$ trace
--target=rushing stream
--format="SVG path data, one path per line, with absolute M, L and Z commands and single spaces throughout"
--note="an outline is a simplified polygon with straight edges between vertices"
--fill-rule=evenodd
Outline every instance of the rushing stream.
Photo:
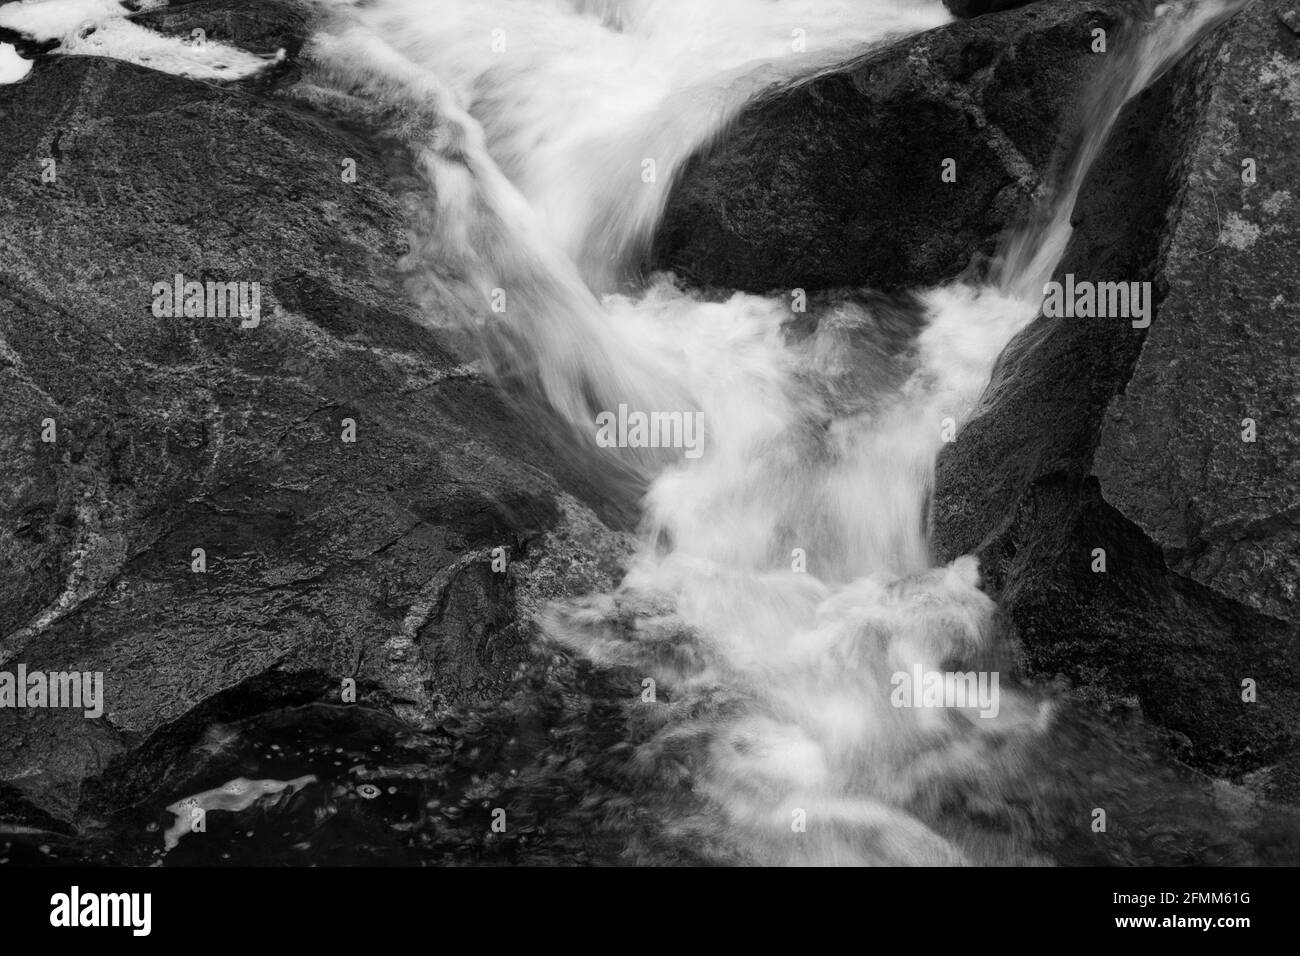
M 1213 808 L 1234 797 L 1203 779 L 1147 761 L 1141 731 L 1117 743 L 1049 691 L 1019 683 L 972 556 L 936 567 L 926 535 L 933 466 L 943 441 L 978 411 L 996 359 L 1013 336 L 1039 314 L 1044 286 L 1065 250 L 1076 193 L 1122 108 L 1240 2 L 1165 3 L 1119 37 L 1034 219 L 1009 233 L 983 281 L 959 281 L 888 304 L 860 294 L 798 313 L 796 289 L 768 297 L 695 292 L 639 270 L 675 177 L 760 92 L 804 79 L 877 45 L 949 20 L 939 0 L 446 0 L 434 18 L 418 0 L 339 1 L 305 50 L 316 95 L 343 99 L 406 141 L 425 185 L 406 271 L 430 318 L 470 351 L 506 391 L 579 453 L 608 459 L 624 487 L 643 493 L 639 550 L 617 590 L 549 608 L 532 691 L 493 715 L 416 728 L 365 709 L 312 707 L 209 730 L 191 800 L 217 810 L 200 842 L 161 807 L 143 807 L 109 823 L 102 856 L 182 862 L 738 862 L 816 864 L 1179 862 L 1160 819 L 1180 819 L 1178 843 L 1201 862 L 1240 862 L 1256 854 L 1258 820 L 1226 819 Z M 1145 819 L 1105 850 L 1090 844 L 1089 812 L 1101 795 Z M 634 433 L 607 423 L 638 412 L 672 424 L 670 447 L 639 447 Z M 608 674 L 631 674 L 643 698 L 613 697 Z M 579 714 L 568 701 L 577 694 L 610 702 Z M 519 824 L 491 830 L 498 806 Z

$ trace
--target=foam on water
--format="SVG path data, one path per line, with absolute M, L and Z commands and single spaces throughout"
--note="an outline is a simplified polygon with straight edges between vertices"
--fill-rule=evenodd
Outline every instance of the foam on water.
M 222 785 L 181 799 L 168 806 L 167 810 L 175 815 L 175 821 L 164 834 L 165 851 L 176 847 L 184 836 L 206 825 L 206 814 L 211 811 L 242 812 L 267 796 L 291 795 L 317 780 L 312 774 L 289 780 L 235 778 Z
M 197 79 L 234 80 L 246 78 L 283 59 L 283 53 L 268 57 L 256 55 L 220 42 L 162 35 L 131 22 L 128 18 L 134 13 L 145 12 L 167 6 L 167 0 L 137 0 L 132 9 L 117 0 L 22 0 L 0 7 L 0 28 L 10 29 L 36 42 L 58 41 L 55 55 L 96 56 L 115 59 L 156 70 Z M 0 82 L 4 82 L 3 68 L 0 64 Z
M 906 350 L 877 349 L 883 308 L 848 299 L 822 311 L 811 335 L 793 336 L 788 300 L 737 294 L 723 302 L 702 300 L 661 277 L 636 290 L 619 287 L 653 231 L 672 181 L 687 157 L 712 139 L 763 88 L 817 72 L 847 53 L 945 20 L 940 4 L 769 2 L 448 3 L 443 17 L 424 19 L 415 3 L 380 0 L 364 6 L 337 5 L 338 19 L 311 47 L 322 81 L 396 112 L 429 182 L 429 203 L 409 265 L 439 322 L 474 329 L 490 370 L 546 401 L 573 426 L 572 442 L 586 442 L 595 414 L 618 406 L 703 411 L 708 439 L 700 461 L 637 460 L 634 465 L 652 480 L 644 500 L 644 548 L 617 592 L 550 610 L 547 632 L 580 654 L 650 676 L 672 696 L 671 718 L 637 753 L 648 788 L 685 775 L 709 807 L 698 821 L 678 816 L 664 826 L 725 829 L 728 843 L 757 861 L 789 863 L 962 863 L 974 860 L 959 836 L 932 828 L 945 793 L 997 806 L 1028 742 L 1049 731 L 1051 704 L 1003 679 L 996 706 L 900 707 L 893 693 L 896 674 L 967 671 L 1011 676 L 1012 651 L 995 641 L 994 612 L 973 557 L 933 568 L 925 528 L 934 464 L 946 424 L 961 425 L 976 409 L 1002 348 L 1039 313 L 1040 292 L 1066 247 L 1074 199 L 1121 108 L 1236 3 L 1166 4 L 1119 45 L 1039 218 L 1008 238 L 986 285 L 957 283 L 923 293 L 910 315 L 922 327 Z M 786 40 L 800 26 L 812 37 L 846 41 L 799 57 Z M 1029 844 L 999 849 L 998 860 L 1035 860 Z M 512 298 L 503 313 L 486 307 L 495 289 Z M 657 186 L 640 177 L 645 159 L 655 159 Z
M 26 77 L 32 68 L 32 62 L 20 56 L 13 45 L 5 43 L 0 43 L 0 84 L 14 83 Z
M 490 374 L 527 409 L 544 409 L 576 452 L 613 456 L 645 485 L 643 547 L 618 590 L 548 610 L 546 632 L 576 653 L 654 678 L 664 694 L 662 725 L 632 758 L 648 790 L 684 778 L 706 807 L 665 817 L 664 828 L 708 833 L 751 860 L 784 863 L 962 863 L 988 860 L 941 819 L 939 809 L 954 792 L 972 807 L 1002 806 L 1027 744 L 1051 731 L 1051 703 L 1013 683 L 1014 650 L 1001 645 L 973 557 L 934 567 L 925 530 L 934 464 L 946 430 L 976 415 L 995 362 L 1008 342 L 1038 315 L 1042 288 L 1065 250 L 1074 200 L 1121 107 L 1242 0 L 1169 3 L 1117 44 L 1039 218 L 1009 236 L 986 283 L 953 283 L 896 304 L 860 295 L 821 306 L 799 330 L 787 298 L 737 294 L 723 300 L 682 291 L 669 276 L 638 283 L 636 268 L 682 165 L 765 90 L 821 71 L 869 47 L 947 20 L 939 0 L 447 0 L 431 10 L 418 0 L 318 0 L 327 21 L 303 51 L 312 68 L 302 94 L 347 103 L 410 147 L 425 185 L 412 209 L 413 243 L 404 266 L 431 322 L 466 337 Z M 108 55 L 142 60 L 114 3 L 50 0 L 0 8 L 0 25 L 61 37 L 70 54 L 101 35 Z M 695 462 L 672 450 L 598 449 L 595 418 L 622 405 L 645 411 L 699 411 L 705 416 L 705 454 Z M 1001 674 L 995 717 L 973 702 L 943 707 L 897 706 L 895 675 L 953 671 Z M 997 850 L 999 860 L 1035 861 L 1028 843 Z M 101 26 L 87 38 L 70 31 L 93 6 Z

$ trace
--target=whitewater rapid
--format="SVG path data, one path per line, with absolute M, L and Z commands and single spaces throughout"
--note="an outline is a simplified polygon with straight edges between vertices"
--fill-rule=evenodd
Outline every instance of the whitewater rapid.
M 706 300 L 661 275 L 640 282 L 635 269 L 683 162 L 721 132 L 761 89 L 812 75 L 850 54 L 948 19 L 939 3 L 658 2 L 448 4 L 446 17 L 423 19 L 412 2 L 383 1 L 346 9 L 311 46 L 321 84 L 400 114 L 427 182 L 429 197 L 408 266 L 435 320 L 470 329 L 490 371 L 567 422 L 575 450 L 590 442 L 598 416 L 619 407 L 701 415 L 707 437 L 699 460 L 636 449 L 599 449 L 645 477 L 643 548 L 617 591 L 550 609 L 546 633 L 579 655 L 641 674 L 662 721 L 633 759 L 648 790 L 684 780 L 703 808 L 666 810 L 663 826 L 706 843 L 719 840 L 746 859 L 764 863 L 919 864 L 1038 860 L 1028 844 L 985 851 L 933 826 L 934 808 L 955 793 L 971 805 L 999 806 L 1031 742 L 1051 732 L 1052 702 L 1014 683 L 1014 650 L 997 639 L 994 604 L 982 590 L 974 557 L 934 567 L 926 530 L 935 456 L 976 410 L 1005 344 L 1038 316 L 1043 288 L 1065 249 L 1075 197 L 1121 108 L 1236 3 L 1166 4 L 1120 40 L 1083 116 L 1079 145 L 1050 180 L 1039 216 L 1007 237 L 987 280 L 918 291 L 912 346 L 896 356 L 861 346 L 880 336 L 872 309 L 847 298 L 820 311 L 811 335 L 791 334 L 797 291 Z
M 684 782 L 699 804 L 676 808 L 663 827 L 726 844 L 718 856 L 768 863 L 911 864 L 1037 861 L 1028 845 L 987 850 L 935 825 L 936 807 L 955 792 L 971 806 L 999 806 L 1030 742 L 1051 733 L 1052 702 L 1016 683 L 1014 649 L 1004 645 L 974 557 L 935 567 L 926 532 L 935 458 L 977 410 L 1004 347 L 1039 315 L 1042 290 L 1064 252 L 1077 191 L 1125 102 L 1155 79 L 1240 0 L 1162 4 L 1113 44 L 1102 78 L 1087 99 L 1078 144 L 1051 178 L 1039 216 L 1008 235 L 987 279 L 916 291 L 911 343 L 899 354 L 867 347 L 880 337 L 878 317 L 861 297 L 819 307 L 811 333 L 792 335 L 798 290 L 706 297 L 638 269 L 685 160 L 715 140 L 759 92 L 817 74 L 870 47 L 948 22 L 940 0 L 447 0 L 432 9 L 417 0 L 317 0 L 327 20 L 302 52 L 311 67 L 300 93 L 321 104 L 344 104 L 405 142 L 424 184 L 412 211 L 413 246 L 403 266 L 430 322 L 462 338 L 494 380 L 581 456 L 606 456 L 642 495 L 642 547 L 618 590 L 549 609 L 545 632 L 577 655 L 639 672 L 656 692 L 627 706 L 661 706 L 655 730 L 633 756 L 648 789 Z M 597 440 L 599 420 L 623 407 L 648 414 L 701 416 L 704 452 L 696 458 L 673 448 L 608 448 Z M 965 674 L 981 693 L 957 698 Z

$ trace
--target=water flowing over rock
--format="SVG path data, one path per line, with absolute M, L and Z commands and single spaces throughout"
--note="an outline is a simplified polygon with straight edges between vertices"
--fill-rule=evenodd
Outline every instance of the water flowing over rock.
M 1287 765 L 1235 782 L 1211 781 L 1168 755 L 1226 775 L 1273 764 L 1292 747 L 1295 662 L 1294 383 L 1294 142 L 1270 138 L 1295 115 L 1295 41 L 1280 0 L 1263 0 L 1223 27 L 1237 0 L 1176 3 L 1079 2 L 545 2 L 378 0 L 194 0 L 98 7 L 102 19 L 23 33 L 24 17 L 0 12 L 0 37 L 35 66 L 0 93 L 0 667 L 105 673 L 104 717 L 62 709 L 0 709 L 0 835 L 37 834 L 68 859 L 137 864 L 334 863 L 964 864 L 1277 862 L 1300 856 L 1300 815 L 1265 801 L 1293 798 Z M 1158 309 L 1153 325 L 1036 317 L 1044 280 L 1073 274 L 1092 280 L 1151 280 Z M 256 306 L 205 313 L 216 283 L 256 283 Z M 1123 822 L 1103 845 L 1083 822 L 1099 799 Z M 210 832 L 183 815 L 215 810 Z
M 867 285 L 884 291 L 928 285 L 959 275 L 978 256 L 992 254 L 1005 227 L 1024 218 L 1063 133 L 1072 128 L 1076 101 L 1107 60 L 1091 51 L 1093 29 L 1113 30 L 1129 6 L 1126 2 L 1057 0 L 913 36 L 751 104 L 713 148 L 686 167 L 670 198 L 651 261 L 699 284 L 758 292 Z M 943 162 L 955 160 L 956 183 L 942 181 Z
M 1159 301 L 1150 329 L 1135 329 L 1123 319 L 1040 319 L 1010 346 L 985 411 L 940 456 L 933 519 L 939 556 L 977 551 L 1003 610 L 1024 642 L 1029 666 L 1040 674 L 1063 674 L 1106 699 L 1131 699 L 1176 734 L 1176 748 L 1200 767 L 1239 772 L 1274 764 L 1294 749 L 1300 729 L 1300 646 L 1295 599 L 1300 557 L 1300 437 L 1294 416 L 1300 380 L 1294 325 L 1300 305 L 1300 210 L 1293 198 L 1297 167 L 1295 76 L 1300 74 L 1300 39 L 1285 23 L 1295 4 L 1266 0 L 1247 8 L 1130 108 L 1081 195 L 1072 245 L 1058 272 L 1095 280 L 1151 281 Z M 1106 573 L 1092 572 L 1096 548 L 1106 550 Z M 1243 681 L 1258 685 L 1257 703 L 1243 702 Z

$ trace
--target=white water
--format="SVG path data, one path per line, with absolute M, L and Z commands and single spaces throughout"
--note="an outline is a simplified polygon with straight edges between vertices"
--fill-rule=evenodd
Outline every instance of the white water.
M 920 294 L 924 326 L 905 356 L 883 355 L 869 310 L 845 303 L 821 316 L 816 332 L 798 343 L 787 336 L 791 300 L 738 294 L 723 302 L 702 302 L 660 276 L 645 288 L 614 292 L 652 232 L 678 167 L 765 85 L 818 71 L 849 52 L 947 19 L 938 2 L 697 0 L 449 2 L 432 18 L 413 0 L 378 0 L 365 7 L 336 4 L 337 19 L 309 48 L 319 67 L 318 83 L 388 109 L 385 119 L 413 146 L 429 186 L 409 264 L 437 321 L 473 329 L 490 368 L 571 423 L 574 447 L 590 441 L 597 412 L 618 408 L 703 411 L 708 439 L 699 462 L 622 452 L 632 468 L 653 478 L 644 502 L 645 547 L 618 591 L 551 612 L 548 633 L 586 657 L 635 667 L 671 696 L 658 731 L 634 759 L 651 787 L 682 776 L 706 809 L 665 819 L 665 826 L 727 844 L 723 855 L 773 863 L 964 863 L 969 852 L 923 823 L 924 809 L 954 785 L 996 804 L 1029 739 L 1050 731 L 1050 705 L 1002 680 L 996 717 L 981 717 L 978 708 L 901 708 L 891 704 L 891 676 L 900 671 L 1003 670 L 1007 655 L 993 643 L 993 603 L 981 592 L 974 558 L 932 568 L 924 523 L 944 420 L 970 416 L 1006 343 L 1037 315 L 1042 289 L 1065 248 L 1074 198 L 1121 105 L 1167 67 L 1230 4 L 1169 5 L 1118 53 L 1094 97 L 1081 143 L 1038 221 L 1011 237 L 988 285 L 954 284 Z M 810 54 L 790 50 L 797 29 L 805 30 Z M 492 290 L 505 290 L 505 312 L 491 311 Z M 643 160 L 655 159 L 656 182 L 642 181 Z M 998 859 L 1030 859 L 1028 850 L 1010 847 Z
M 35 41 L 58 41 L 57 55 L 109 57 L 160 71 L 198 79 L 233 80 L 251 76 L 283 58 L 259 56 L 207 38 L 165 36 L 131 22 L 128 17 L 134 12 L 146 12 L 167 6 L 167 0 L 137 0 L 133 12 L 118 0 L 25 0 L 0 6 L 0 27 L 14 30 Z M 0 83 L 15 82 L 27 75 L 29 67 L 19 72 L 5 66 L 6 55 L 0 47 Z
M 627 284 L 682 164 L 762 89 L 824 69 L 867 47 L 947 20 L 939 0 L 449 0 L 432 6 L 415 0 L 317 0 L 331 18 L 304 52 L 315 63 L 314 94 L 368 114 L 412 147 L 427 187 L 412 210 L 416 239 L 407 265 L 432 321 L 470 335 L 490 373 L 562 422 L 575 449 L 620 456 L 623 467 L 650 483 L 644 502 L 644 548 L 618 591 L 551 612 L 550 635 L 590 658 L 632 666 L 657 681 L 666 704 L 646 718 L 661 725 L 632 761 L 651 789 L 679 777 L 702 807 L 665 819 L 664 826 L 718 848 L 719 859 L 814 863 L 954 863 L 1033 859 L 1022 846 L 982 854 L 933 826 L 934 806 L 957 787 L 972 805 L 998 805 L 1029 741 L 1050 732 L 1051 706 L 1012 684 L 973 557 L 933 568 L 924 524 L 945 418 L 961 423 L 974 412 L 1004 345 L 1037 315 L 1042 287 L 1065 249 L 1074 199 L 1119 110 L 1239 0 L 1165 5 L 1132 44 L 1114 47 L 1072 160 L 1061 172 L 1039 219 L 1012 235 L 986 285 L 951 284 L 919 293 L 922 328 L 904 355 L 887 354 L 872 310 L 847 302 L 825 310 L 810 337 L 790 337 L 790 298 L 736 295 L 723 302 L 702 301 L 660 276 L 641 289 Z M 707 428 L 704 457 L 594 448 L 595 415 L 623 404 L 645 411 L 701 411 Z M 996 717 L 981 717 L 978 708 L 893 707 L 891 675 L 915 670 L 997 670 L 1002 679 Z M 80 53 L 72 22 L 89 3 L 119 16 L 107 0 L 39 0 L 66 10 L 48 26 Z M 42 23 L 31 3 L 21 5 L 27 23 Z M 139 61 L 134 40 L 121 57 Z
M 16 82 L 24 78 L 31 71 L 31 61 L 22 58 L 11 44 L 0 43 L 0 84 L 6 84 Z

